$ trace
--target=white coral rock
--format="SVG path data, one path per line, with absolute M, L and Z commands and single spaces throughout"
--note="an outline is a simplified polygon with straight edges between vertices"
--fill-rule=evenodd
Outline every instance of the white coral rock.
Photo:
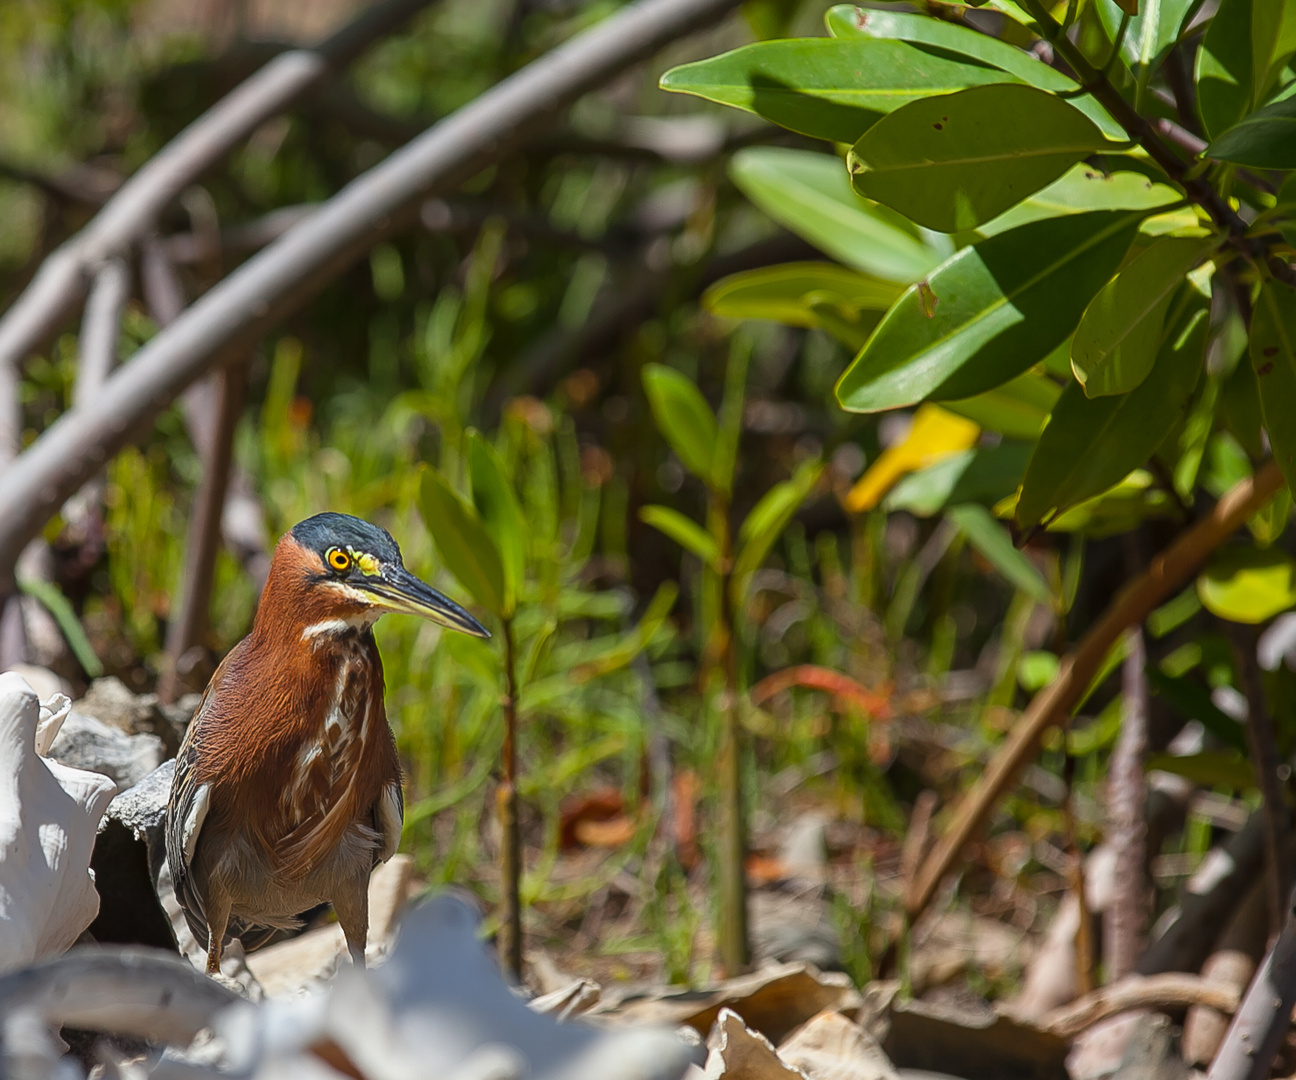
M 48 749 L 71 705 L 60 694 L 42 707 L 35 692 L 20 674 L 0 673 L 0 972 L 67 949 L 97 916 L 100 902 L 89 866 L 98 823 L 117 788 L 109 778 L 47 760 L 40 755 Z

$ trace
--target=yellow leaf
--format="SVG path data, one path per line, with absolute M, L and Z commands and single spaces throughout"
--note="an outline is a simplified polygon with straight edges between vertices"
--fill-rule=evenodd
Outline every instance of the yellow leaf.
M 972 448 L 976 443 L 981 430 L 977 424 L 934 405 L 923 405 L 916 412 L 908 435 L 899 443 L 885 450 L 865 472 L 846 497 L 844 504 L 848 512 L 857 513 L 872 509 L 899 479 L 908 473 L 928 466 L 948 456 Z

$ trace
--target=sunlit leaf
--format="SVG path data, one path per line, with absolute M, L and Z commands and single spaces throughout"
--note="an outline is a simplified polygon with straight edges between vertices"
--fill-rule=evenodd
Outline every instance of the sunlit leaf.
M 975 230 L 975 235 L 990 236 L 1032 221 L 1093 210 L 1150 210 L 1180 201 L 1182 194 L 1168 185 L 1154 182 L 1141 173 L 1125 171 L 1105 174 L 1088 164 L 1077 164 L 1054 182 Z
M 1207 134 L 1214 139 L 1242 119 L 1267 97 L 1278 68 L 1289 58 L 1296 43 L 1296 20 L 1279 0 L 1222 0 L 1209 24 L 1197 54 L 1195 76 L 1199 108 Z M 1208 154 L 1234 160 L 1208 148 Z
M 854 187 L 863 195 L 896 209 L 921 225 L 946 232 L 970 229 L 990 220 L 1057 179 L 1079 160 L 1109 145 L 1096 125 L 1066 101 L 1030 86 L 1010 84 L 980 87 L 912 102 L 879 121 L 855 143 L 846 161 Z
M 933 17 L 927 14 L 862 8 L 842 3 L 830 9 L 825 16 L 826 27 L 834 37 L 843 39 L 860 38 L 892 39 L 936 48 L 970 58 L 1006 71 L 1026 83 L 1044 90 L 1074 94 L 1079 88 L 1073 80 L 1029 53 L 1007 42 L 957 23 Z M 1113 139 L 1125 139 L 1126 133 L 1091 96 L 1084 95 L 1068 99 Z
M 1180 418 L 1201 375 L 1208 322 L 1208 302 L 1191 286 L 1182 286 L 1173 323 L 1163 337 L 1152 371 L 1136 389 L 1124 395 L 1088 398 L 1077 382 L 1065 388 L 1037 445 L 1026 473 L 1014 516 L 1021 529 L 1031 529 L 1115 485 L 1152 455 Z
M 1234 622 L 1251 624 L 1260 623 L 1296 605 L 1296 560 L 1278 547 L 1259 548 L 1240 545 L 1232 545 L 1218 550 L 1197 580 L 1197 590 L 1203 605 L 1214 615 Z
M 1296 290 L 1271 280 L 1262 286 L 1254 308 L 1249 345 L 1251 363 L 1255 372 L 1260 404 L 1274 456 L 1290 486 L 1296 479 L 1296 345 Z
M 659 429 L 686 468 L 699 478 L 708 481 L 715 458 L 718 433 L 715 415 L 693 382 L 680 372 L 661 364 L 647 364 L 643 370 L 643 381 L 655 421 Z
M 1091 301 L 1078 325 L 1071 347 L 1072 369 L 1089 397 L 1129 392 L 1145 378 L 1153 365 L 1170 303 L 1188 271 L 1205 255 L 1211 245 L 1197 239 L 1166 237 L 1155 241 L 1117 274 Z
M 739 547 L 733 571 L 735 589 L 744 589 L 746 578 L 760 566 L 771 547 L 816 485 L 824 467 L 822 461 L 810 460 L 803 463 L 791 478 L 776 485 L 765 494 L 744 520 L 739 532 Z
M 686 93 L 755 113 L 795 132 L 835 142 L 853 142 L 882 116 L 916 99 L 992 82 L 1015 81 L 1015 77 L 1005 71 L 891 40 L 815 38 L 798 38 L 747 45 L 711 58 L 669 69 L 659 81 L 663 90 Z
M 426 467 L 420 477 L 419 510 L 445 565 L 477 602 L 503 618 L 506 614 L 504 574 L 500 552 L 474 507 L 458 494 L 440 474 Z
M 909 431 L 903 440 L 883 451 L 858 480 L 843 502 L 848 512 L 859 513 L 872 509 L 901 477 L 975 445 L 981 431 L 976 424 L 934 405 L 923 405 L 915 414 Z
M 504 581 L 504 615 L 512 615 L 524 576 L 527 529 L 522 512 L 503 465 L 495 451 L 478 432 L 470 430 L 467 441 L 467 453 L 473 503 L 484 525 L 497 546 L 500 555 Z
M 1114 39 L 1123 17 L 1127 12 L 1131 15 L 1121 45 L 1123 55 L 1132 70 L 1155 70 L 1175 43 L 1186 15 L 1193 5 L 1193 0 L 1118 0 L 1097 0 L 1097 11 L 1108 34 Z
M 802 262 L 760 268 L 728 276 L 711 286 L 702 297 L 704 308 L 719 316 L 743 319 L 766 319 L 792 326 L 824 329 L 855 349 L 860 348 L 883 311 L 901 294 L 903 288 L 892 282 L 884 281 L 832 263 Z
M 1030 223 L 965 248 L 904 294 L 891 309 L 836 386 L 837 399 L 847 411 L 872 412 L 910 405 L 926 399 L 953 400 L 970 397 L 999 386 L 1033 366 L 1071 334 L 1089 300 L 1116 270 L 1137 232 L 1138 213 L 1098 211 Z
M 1043 576 L 1026 554 L 1015 547 L 1007 530 L 988 509 L 978 504 L 970 503 L 948 508 L 944 514 L 964 535 L 970 544 L 1014 586 L 1041 603 L 1051 603 L 1052 594 Z
M 887 281 L 908 283 L 920 279 L 950 252 L 936 249 L 923 239 L 917 228 L 900 214 L 865 200 L 854 192 L 841 161 L 833 155 L 776 147 L 751 147 L 736 153 L 728 168 L 735 185 L 765 213 L 824 252 L 850 266 Z

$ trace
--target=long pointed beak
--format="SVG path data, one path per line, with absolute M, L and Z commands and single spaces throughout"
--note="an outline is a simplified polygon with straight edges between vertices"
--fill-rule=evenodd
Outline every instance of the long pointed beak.
M 354 583 L 370 595 L 376 605 L 390 612 L 416 615 L 452 629 L 480 638 L 491 638 L 490 632 L 467 611 L 443 594 L 412 574 L 402 566 L 384 566 L 379 576 Z

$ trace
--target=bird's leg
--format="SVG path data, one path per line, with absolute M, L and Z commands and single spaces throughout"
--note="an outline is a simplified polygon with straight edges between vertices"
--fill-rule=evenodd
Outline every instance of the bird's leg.
M 223 941 L 228 923 L 230 904 L 228 900 L 213 890 L 213 895 L 209 897 L 206 906 L 206 916 L 209 933 L 206 974 L 219 974 L 223 950 Z
M 333 898 L 333 906 L 342 929 L 354 964 L 362 969 L 365 965 L 365 953 L 369 921 L 367 880 L 363 877 L 358 883 L 344 887 Z

